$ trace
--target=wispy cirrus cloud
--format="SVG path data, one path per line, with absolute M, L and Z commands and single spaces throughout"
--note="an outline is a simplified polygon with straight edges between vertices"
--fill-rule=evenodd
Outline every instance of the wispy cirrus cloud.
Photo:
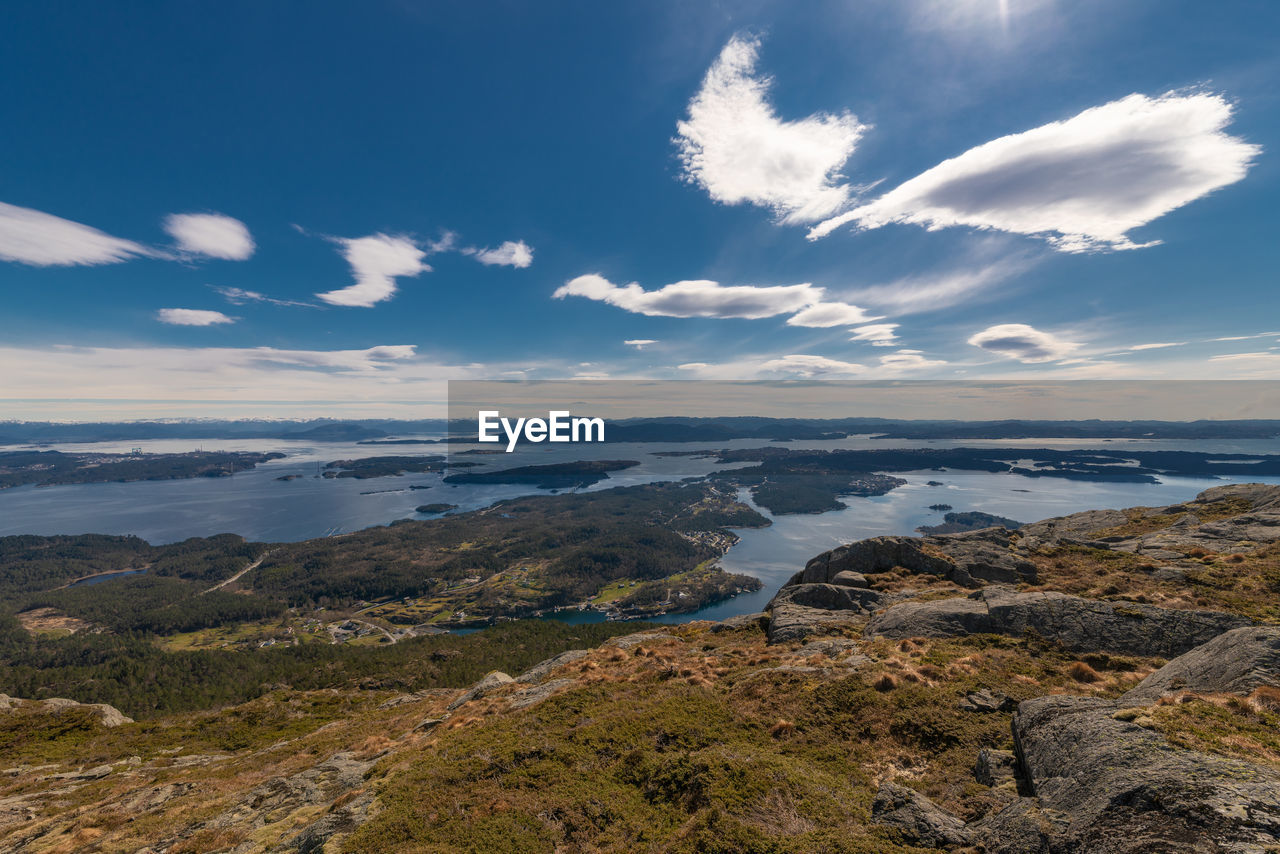
M 416 354 L 416 345 L 382 345 L 361 350 L 288 350 L 266 347 L 252 348 L 242 351 L 245 359 L 249 361 L 321 370 L 334 369 L 346 371 L 369 372 L 384 370 L 390 367 L 392 363 L 412 359 Z
M 713 200 L 731 205 L 749 203 L 770 209 L 784 223 L 814 222 L 845 207 L 852 193 L 839 172 L 867 128 L 852 113 L 818 114 L 794 121 L 780 120 L 767 98 L 772 81 L 755 73 L 760 44 L 756 38 L 737 36 L 730 40 L 708 72 L 688 108 L 688 117 L 678 123 L 675 141 L 686 180 L 703 188 Z
M 1217 342 L 1226 342 L 1248 340 L 1259 338 L 1280 336 L 1280 332 L 1266 332 L 1246 335 L 1220 337 L 1207 340 Z
M 994 298 L 1009 292 L 1009 285 L 1041 261 L 1047 253 L 1043 251 L 1036 253 L 1021 252 L 1008 246 L 1009 239 L 991 239 L 971 251 L 951 268 L 908 276 L 895 281 L 858 288 L 842 294 L 847 299 L 898 315 L 923 313 Z
M 235 319 L 217 311 L 179 308 L 163 308 L 157 311 L 157 318 L 160 322 L 172 325 L 191 326 L 200 327 L 234 323 Z
M 252 303 L 262 303 L 280 306 L 289 306 L 319 308 L 312 302 L 274 298 L 258 292 L 237 287 L 221 286 L 210 286 L 229 303 L 233 305 L 242 305 Z
M 509 266 L 522 269 L 531 266 L 533 259 L 533 249 L 522 240 L 517 241 L 506 241 L 495 248 L 476 248 L 470 247 L 459 250 L 464 254 L 472 256 L 482 264 L 490 266 Z
M 1129 351 L 1142 351 L 1164 349 L 1174 347 L 1185 346 L 1189 342 L 1158 342 L 1156 343 L 1150 343 L 1135 345 L 1125 348 Z
M 1029 364 L 1051 362 L 1065 359 L 1081 347 L 1080 343 L 1067 341 L 1051 333 L 1045 332 L 1025 324 L 998 324 L 976 333 L 967 340 L 969 344 L 994 354 Z
M 185 214 L 170 214 L 163 222 L 164 229 L 174 240 L 177 249 L 184 254 L 224 260 L 245 260 L 253 255 L 256 245 L 246 225 L 237 219 L 217 213 L 189 213 Z
M 92 227 L 36 210 L 0 202 L 0 260 L 36 266 L 91 266 L 124 262 L 139 257 L 156 255 L 155 251 L 133 241 L 116 237 Z
M 809 239 L 819 239 L 846 223 L 867 230 L 893 223 L 917 224 L 932 230 L 959 225 L 1041 237 L 1061 251 L 1078 252 L 1105 249 L 1133 249 L 1159 242 L 1134 243 L 1129 232 L 1218 189 L 1242 180 L 1261 148 L 1224 132 L 1232 118 L 1233 106 L 1219 94 L 1169 94 L 1155 98 L 1136 94 L 1084 111 L 1074 117 L 984 143 L 938 165 L 872 201 L 820 223 L 809 231 Z
M 371 307 L 380 302 L 391 299 L 397 291 L 397 277 L 418 275 L 432 269 L 424 260 L 427 254 L 409 238 L 379 233 L 361 238 L 330 238 L 341 247 L 341 252 L 352 269 L 356 283 L 341 289 L 317 293 L 317 298 L 332 305 L 348 307 Z

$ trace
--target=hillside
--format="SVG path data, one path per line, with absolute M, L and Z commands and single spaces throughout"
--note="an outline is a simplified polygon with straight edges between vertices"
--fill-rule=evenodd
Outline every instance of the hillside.
M 0 699 L 0 743 L 8 764 L 0 784 L 0 849 L 37 852 L 374 851 L 1003 852 L 1267 852 L 1280 843 L 1280 486 L 1214 488 L 1182 506 L 1082 513 L 1023 526 L 926 537 L 880 537 L 840 547 L 811 559 L 759 615 L 670 627 L 608 626 L 609 638 L 575 627 L 536 643 L 551 657 L 537 664 L 475 634 L 415 650 L 421 669 L 449 661 L 453 678 L 470 673 L 470 685 L 440 679 L 428 686 L 351 679 L 283 681 L 249 702 L 128 721 L 111 709 L 65 701 Z M 402 681 L 416 666 L 409 648 L 397 651 Z

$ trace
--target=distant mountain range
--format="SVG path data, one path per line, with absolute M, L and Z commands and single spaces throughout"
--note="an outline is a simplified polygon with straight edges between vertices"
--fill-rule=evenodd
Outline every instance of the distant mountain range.
M 887 439 L 1031 439 L 1054 438 L 1103 439 L 1267 439 L 1280 437 L 1280 420 L 1123 421 L 1119 420 L 1005 420 L 995 421 L 905 420 L 870 418 L 824 419 L 784 419 L 755 417 L 699 418 L 665 417 L 608 421 L 607 442 L 715 442 L 742 439 L 785 441 L 842 438 L 849 435 L 872 435 Z M 461 439 L 474 437 L 475 425 L 469 421 L 438 419 L 410 420 L 343 420 L 317 419 L 301 421 L 221 420 L 63 423 L 43 422 L 0 422 L 0 444 L 30 444 L 161 439 L 274 439 L 325 442 L 351 442 L 394 439 L 398 436 L 448 433 Z

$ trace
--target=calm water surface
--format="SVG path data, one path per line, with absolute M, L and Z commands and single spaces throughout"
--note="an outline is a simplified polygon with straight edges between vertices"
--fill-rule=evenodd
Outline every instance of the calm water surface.
M 327 479 L 316 476 L 328 461 L 380 455 L 414 456 L 442 453 L 442 447 L 289 442 L 276 440 L 149 441 L 55 446 L 64 451 L 126 452 L 140 443 L 148 453 L 206 450 L 282 451 L 287 457 L 226 478 L 31 487 L 0 490 L 0 534 L 134 534 L 157 544 L 229 531 L 257 541 L 292 541 L 352 531 L 405 518 L 425 518 L 414 511 L 421 504 L 444 502 L 471 511 L 504 499 L 540 492 L 525 485 L 443 485 L 439 473 L 368 479 Z M 942 513 L 927 509 L 930 504 L 950 504 L 957 511 L 982 511 L 1026 522 L 1087 509 L 1169 504 L 1189 500 L 1202 490 L 1230 481 L 1167 477 L 1157 484 L 1098 483 L 989 473 L 933 471 L 902 475 L 909 483 L 883 496 L 843 499 L 849 508 L 824 514 L 781 516 L 769 528 L 740 530 L 741 541 L 720 561 L 724 569 L 761 578 L 764 589 L 688 614 L 659 618 L 669 622 L 722 618 L 760 610 L 777 589 L 812 556 L 837 545 L 870 536 L 913 533 L 918 525 L 941 522 Z M 543 446 L 531 454 L 458 457 L 496 468 L 593 458 L 632 459 L 642 463 L 598 483 L 592 490 L 688 477 L 726 468 L 709 459 L 653 456 L 656 451 L 701 449 L 705 444 L 642 444 Z M 907 441 L 852 437 L 842 440 L 786 443 L 787 448 L 1027 447 L 1177 450 L 1251 454 L 1280 453 L 1277 442 L 1013 440 Z M 558 618 L 575 622 L 601 619 L 597 612 L 562 612 Z M 758 439 L 716 443 L 722 447 L 760 447 Z

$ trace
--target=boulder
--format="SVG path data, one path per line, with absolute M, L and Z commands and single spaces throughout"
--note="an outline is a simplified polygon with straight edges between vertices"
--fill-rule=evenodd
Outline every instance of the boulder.
M 1230 758 L 1172 747 L 1163 736 L 1128 721 L 1115 719 L 1118 704 L 1094 698 L 1051 696 L 1021 702 L 1013 724 L 1016 750 L 1027 781 L 1041 811 L 1061 817 L 1063 823 L 1047 830 L 1050 851 L 1101 854 L 1147 854 L 1152 851 L 1260 852 L 1280 840 L 1280 771 Z
M 1017 592 L 1007 588 L 989 587 L 963 598 L 901 603 L 887 609 L 867 623 L 866 634 L 893 637 L 942 637 L 989 633 L 1019 636 L 1030 633 L 1075 652 L 1096 651 L 1167 658 L 1180 655 L 1230 629 L 1252 624 L 1247 618 L 1220 612 L 1161 608 L 1137 603 L 1087 599 L 1054 592 Z
M 980 712 L 984 713 L 1012 711 L 1017 705 L 1016 701 L 1002 693 L 992 691 L 984 688 L 969 694 L 960 702 L 961 708 L 967 711 Z
M 494 671 L 484 677 L 463 694 L 446 706 L 448 710 L 453 710 L 466 703 L 483 697 L 500 687 L 515 681 L 512 677 L 499 671 Z
M 850 624 L 861 621 L 884 602 L 884 595 L 873 590 L 823 583 L 806 583 L 782 587 L 767 607 L 768 619 L 766 631 L 770 644 L 803 640 L 812 635 L 837 631 Z
M 766 630 L 769 644 L 773 644 L 804 640 L 813 635 L 836 633 L 865 620 L 865 613 L 858 611 L 835 611 L 798 605 L 783 601 L 770 608 L 770 616 Z
M 858 588 L 867 588 L 869 585 L 865 576 L 861 573 L 850 570 L 843 570 L 834 574 L 831 578 L 830 583 L 836 585 Z
M 923 795 L 909 788 L 893 783 L 885 783 L 879 789 L 872 805 L 872 823 L 895 828 L 906 842 L 926 847 L 951 849 L 969 844 L 970 836 L 961 820 L 943 810 Z
M 1226 693 L 1247 694 L 1261 685 L 1280 686 L 1280 626 L 1255 626 L 1235 629 L 1224 633 L 1174 659 L 1144 680 L 1120 698 L 1121 704 L 1130 705 L 1156 702 L 1162 695 L 1183 690 L 1205 693 Z
M 770 603 L 769 609 L 780 603 L 788 603 L 813 608 L 836 611 L 851 611 L 867 613 L 883 605 L 885 595 L 869 589 L 824 583 L 804 583 L 806 584 L 783 586 Z
M 111 728 L 125 724 L 134 722 L 132 718 L 126 716 L 113 706 L 103 703 L 87 704 L 86 706 L 97 713 L 99 723 L 105 727 Z

